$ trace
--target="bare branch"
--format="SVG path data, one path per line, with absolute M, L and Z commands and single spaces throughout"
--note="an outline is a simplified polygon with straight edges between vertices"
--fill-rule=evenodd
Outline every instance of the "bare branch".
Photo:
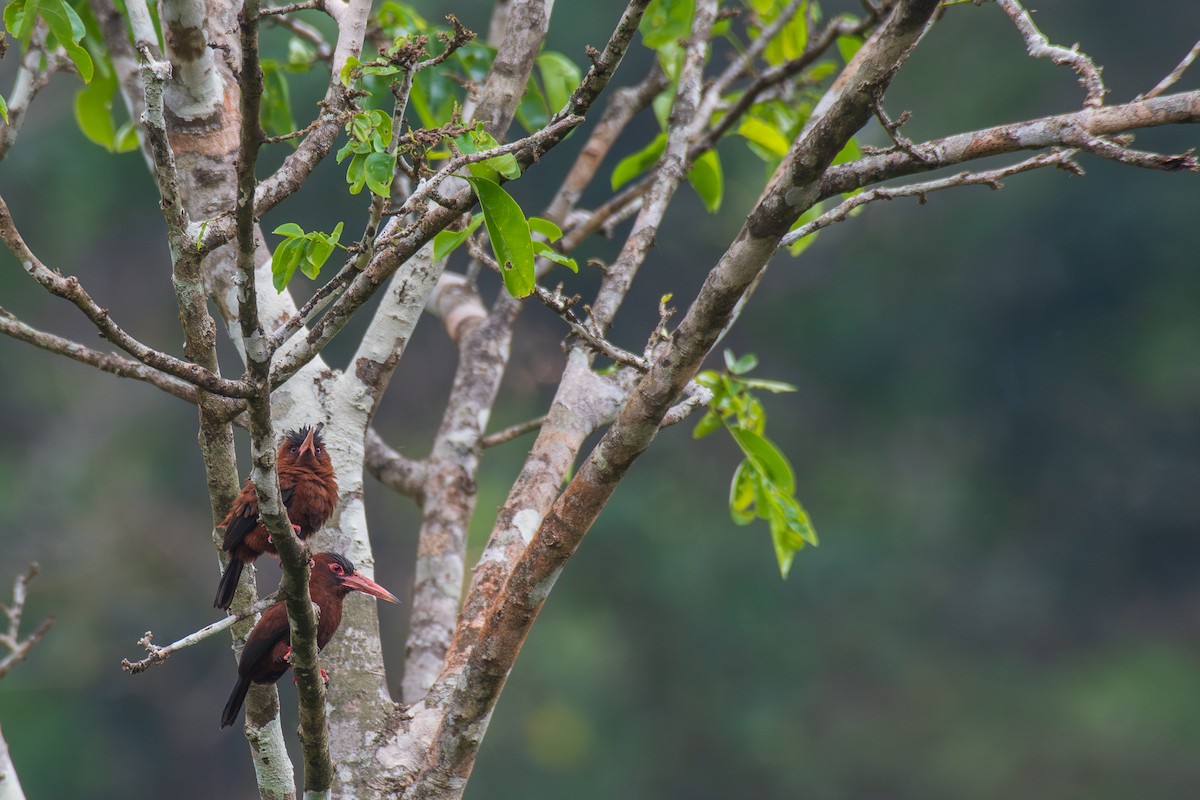
M 933 155 L 921 149 L 910 140 L 899 133 L 899 129 L 907 122 L 910 116 L 910 111 L 904 111 L 898 119 L 894 121 L 889 117 L 882 105 L 882 95 L 877 92 L 873 98 L 874 103 L 873 110 L 879 122 L 893 142 L 896 148 L 910 155 L 913 159 L 922 163 L 928 163 L 933 159 Z
M 165 662 L 170 655 L 177 651 L 191 646 L 233 626 L 237 622 L 257 615 L 277 600 L 277 594 L 273 593 L 259 600 L 245 610 L 230 615 L 199 630 L 165 646 L 154 645 L 152 632 L 147 631 L 137 644 L 145 648 L 150 655 L 140 660 L 132 661 L 123 658 L 121 662 L 122 669 L 131 674 L 137 674 Z
M 855 209 L 878 200 L 888 200 L 904 197 L 917 197 L 922 204 L 929 193 L 953 187 L 973 185 L 985 185 L 994 190 L 1002 188 L 1001 179 L 1015 174 L 1049 166 L 1055 166 L 1080 175 L 1081 171 L 1072 160 L 1075 150 L 1057 150 L 1052 152 L 1038 155 L 1010 166 L 981 172 L 962 172 L 946 178 L 897 187 L 879 187 L 851 196 L 836 207 L 784 236 L 778 247 L 786 248 L 821 229 L 845 220 Z
M 1047 58 L 1058 64 L 1068 64 L 1079 76 L 1079 82 L 1086 90 L 1085 108 L 1100 107 L 1107 91 L 1101 79 L 1100 70 L 1086 54 L 1079 52 L 1076 46 L 1069 49 L 1051 44 L 1036 26 L 1028 12 L 1017 0 L 996 0 L 997 4 L 1011 19 L 1024 39 L 1030 56 L 1036 58 Z
M 1148 92 L 1139 99 L 1150 98 L 1157 96 L 1176 83 L 1200 53 L 1200 41 L 1198 41 L 1176 67 L 1173 71 L 1166 76 Z
M 513 440 L 530 432 L 538 430 L 547 420 L 547 415 L 543 415 L 533 419 L 514 425 L 484 436 L 480 441 L 480 447 L 487 448 L 500 445 Z
M 1199 167 L 1193 148 L 1181 154 L 1162 154 L 1132 149 L 1115 140 L 1090 135 L 1085 131 L 1080 129 L 1076 131 L 1069 131 L 1064 137 L 1065 143 L 1106 159 L 1141 168 L 1169 171 L 1186 170 L 1196 172 Z M 1131 136 L 1123 138 L 1132 140 Z
M 667 140 L 650 187 L 619 256 L 607 270 L 590 312 L 598 332 L 603 333 L 611 323 L 649 249 L 653 242 L 671 199 L 686 175 L 688 155 L 701 96 L 703 67 L 709 51 L 711 31 L 716 18 L 716 0 L 698 0 L 689 41 L 686 46 L 684 60 L 679 72 L 676 92 L 668 124 Z
M 420 505 L 423 501 L 423 493 L 427 478 L 427 470 L 425 462 L 406 458 L 386 443 L 374 428 L 370 427 L 367 431 L 365 446 L 365 466 L 369 473 L 386 486 L 403 495 L 411 497 Z
M 555 312 L 570 328 L 572 332 L 598 353 L 618 363 L 629 366 L 640 372 L 645 372 L 649 366 L 646 359 L 615 345 L 604 337 L 593 316 L 582 322 L 572 311 L 581 298 L 577 295 L 572 297 L 564 297 L 561 283 L 552 292 L 540 286 L 534 286 L 535 296 L 548 308 Z
M 706 406 L 714 398 L 711 390 L 693 381 L 685 388 L 685 399 L 668 409 L 658 427 L 665 428 L 677 424 L 683 421 L 696 411 Z
M 554 198 L 546 208 L 546 217 L 563 224 L 574 209 L 583 192 L 592 181 L 601 163 L 617 138 L 637 113 L 649 106 L 654 97 L 667 86 L 667 78 L 655 62 L 646 78 L 634 86 L 621 88 L 613 92 L 602 116 L 596 125 Z
M 460 667 L 452 658 L 431 694 L 446 691 L 450 696 L 423 767 L 406 797 L 431 797 L 449 776 L 461 781 L 470 773 L 478 738 L 471 735 L 487 719 L 531 625 L 563 567 L 629 467 L 651 442 L 666 412 L 698 370 L 739 297 L 761 269 L 799 213 L 794 195 L 805 195 L 852 134 L 870 117 L 869 99 L 858 91 L 840 94 L 823 121 L 795 144 L 792 152 L 806 156 L 787 159 L 725 255 L 715 267 L 672 338 L 670 346 L 639 381 L 615 422 L 541 521 L 510 573 L 484 612 L 482 626 Z M 856 85 L 887 84 L 936 10 L 937 0 L 901 0 L 858 67 Z M 463 616 L 475 611 L 469 596 Z M 456 636 L 454 656 L 462 652 Z
M 6 631 L 0 632 L 0 642 L 9 652 L 0 662 L 0 678 L 4 677 L 13 666 L 25 659 L 30 651 L 48 631 L 55 621 L 54 617 L 47 617 L 28 637 L 20 639 L 20 627 L 26 601 L 26 593 L 29 582 L 37 575 L 40 567 L 34 562 L 14 583 L 11 605 L 0 605 L 0 610 L 8 617 L 8 625 Z
M 8 123 L 0 122 L 0 161 L 4 158 L 16 139 L 30 105 L 39 92 L 45 87 L 56 72 L 70 68 L 71 62 L 60 50 L 48 51 L 45 46 L 46 26 L 40 22 L 35 26 L 25 53 L 22 57 L 12 89 L 8 95 L 7 103 Z
M 546 0 L 510 0 L 503 41 L 499 45 L 495 59 L 482 88 L 477 105 L 470 115 L 472 121 L 484 123 L 484 129 L 499 141 L 504 139 L 515 113 L 520 98 L 524 95 L 530 73 L 545 36 L 549 20 Z
M 260 17 L 267 17 L 271 15 L 284 15 L 296 12 L 302 10 L 314 10 L 312 9 L 324 10 L 325 5 L 324 0 L 304 0 L 301 2 L 296 2 L 281 6 L 272 6 L 260 9 L 259 12 Z
M 194 385 L 139 362 L 115 354 L 98 351 L 68 339 L 45 332 L 23 323 L 8 311 L 0 307 L 0 333 L 120 377 L 133 378 L 150 384 L 174 396 L 193 404 L 197 403 L 197 390 Z M 240 410 L 241 404 L 226 398 L 212 396 L 211 400 L 219 405 L 230 416 Z
M 933 140 L 917 145 L 935 158 L 929 163 L 919 163 L 906 153 L 896 152 L 866 156 L 855 161 L 829 168 L 819 181 L 818 200 L 893 178 L 900 177 L 981 158 L 1020 151 L 1057 147 L 1082 147 L 1089 137 L 1107 137 L 1137 129 L 1179 123 L 1200 122 L 1200 90 L 1196 90 L 1060 115 L 1008 124 Z M 1187 154 L 1160 157 L 1158 168 L 1187 168 Z
M 45 266 L 30 250 L 16 228 L 7 204 L 0 197 L 0 237 L 25 271 L 51 293 L 68 300 L 78 307 L 96 326 L 102 336 L 143 363 L 219 395 L 227 397 L 247 397 L 250 388 L 243 382 L 225 379 L 199 366 L 150 348 L 127 333 L 112 320 L 107 310 L 97 304 L 73 276 L 65 277 Z

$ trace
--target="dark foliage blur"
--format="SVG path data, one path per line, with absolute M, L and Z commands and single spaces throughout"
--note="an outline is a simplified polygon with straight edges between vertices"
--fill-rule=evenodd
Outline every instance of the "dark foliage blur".
M 509 682 L 485 742 L 467 798 L 1080 798 L 1193 798 L 1200 781 L 1200 360 L 1200 283 L 1195 245 L 1196 177 L 1138 171 L 1084 158 L 1085 179 L 1054 171 L 1011 178 L 1000 194 L 977 187 L 874 207 L 821 237 L 799 261 L 780 256 L 727 347 L 761 357 L 760 375 L 799 384 L 797 394 L 767 398 L 768 429 L 789 455 L 823 544 L 798 555 L 789 581 L 780 581 L 765 528 L 732 525 L 724 496 L 737 454 L 719 439 L 691 442 L 686 425 L 669 430 L 638 465 L 557 585 Z M 255 797 L 245 741 L 216 723 L 235 670 L 226 639 L 213 639 L 136 678 L 117 666 L 148 628 L 164 643 L 214 619 L 208 600 L 217 571 L 192 408 L 157 392 L 0 338 L 0 584 L 40 561 L 27 618 L 59 617 L 51 635 L 0 686 L 0 722 L 30 797 Z M 71 80 L 59 80 L 39 102 L 0 174 L 0 187 L 30 243 L 46 262 L 76 276 L 140 338 L 180 350 L 157 201 L 138 155 L 108 156 L 82 138 L 69 116 Z M 955 6 L 901 72 L 887 104 L 914 112 L 906 133 L 916 140 L 1079 107 L 1082 95 L 1069 70 L 1026 59 L 1021 41 L 996 7 Z M 1154 4 L 1043 2 L 1036 19 L 1054 42 L 1079 43 L 1102 64 L 1115 102 L 1150 88 L 1194 43 L 1200 18 L 1187 0 Z M 683 307 L 761 187 L 762 167 L 733 140 L 723 146 L 728 185 L 723 215 L 710 218 L 685 188 L 619 324 L 618 341 L 637 346 L 664 291 Z M 382 408 L 378 427 L 413 456 L 423 455 L 449 384 L 453 355 L 437 325 L 423 324 Z M 546 311 L 528 308 L 494 428 L 541 413 L 558 375 L 562 329 Z M 411 504 L 369 483 L 368 510 L 383 583 L 404 597 L 418 518 Z M 30 323 L 94 344 L 96 335 L 74 309 L 37 288 L 6 253 L 0 259 L 1 303 Z M 265 222 L 358 226 L 363 199 L 327 202 L 344 184 L 336 165 L 325 166 L 310 189 Z M 555 13 L 573 18 L 549 45 L 580 60 L 583 44 L 600 44 L 619 5 L 559 2 Z M 476 535 L 484 536 L 529 440 L 486 453 Z M 514 189 L 532 207 L 553 190 L 572 143 Z M 407 608 L 381 608 L 388 663 L 400 669 Z M 1195 145 L 1195 130 L 1146 131 L 1138 143 L 1176 151 Z M 469 27 L 486 28 L 480 2 L 452 6 Z M 292 99 L 300 110 L 319 89 L 297 82 Z M 328 354 L 339 365 L 354 335 L 348 330 Z M 583 255 L 611 259 L 615 246 L 600 242 Z M 418 3 L 430 18 L 452 7 Z M 0 85 L 11 86 L 11 50 Z M 278 578 L 264 567 L 260 587 Z

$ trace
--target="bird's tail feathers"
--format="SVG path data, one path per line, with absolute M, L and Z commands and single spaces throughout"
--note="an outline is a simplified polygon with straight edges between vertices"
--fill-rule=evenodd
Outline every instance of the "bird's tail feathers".
M 226 610 L 230 608 L 244 565 L 242 561 L 233 555 L 230 559 L 227 567 L 220 580 L 214 602 L 214 607 L 219 609 Z
M 221 729 L 230 726 L 235 722 L 244 701 L 251 683 L 250 677 L 239 676 L 239 680 L 233 689 L 224 708 L 221 721 Z

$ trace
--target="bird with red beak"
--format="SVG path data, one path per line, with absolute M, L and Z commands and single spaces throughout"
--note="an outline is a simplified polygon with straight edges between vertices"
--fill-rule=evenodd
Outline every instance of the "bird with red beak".
M 248 636 L 238 666 L 238 679 L 227 701 L 221 720 L 221 728 L 233 725 L 251 684 L 274 684 L 290 668 L 290 626 L 284 601 L 278 601 L 267 608 Z M 321 651 L 332 638 L 341 624 L 344 598 L 355 590 L 392 603 L 400 603 L 397 598 L 377 583 L 356 571 L 354 565 L 340 553 L 322 552 L 314 555 L 310 563 L 311 572 L 309 585 L 310 597 L 320 610 L 317 628 L 317 647 Z
M 338 501 L 338 486 L 330 458 L 317 427 L 307 426 L 285 434 L 278 451 L 277 470 L 282 501 L 298 538 L 305 540 L 319 530 L 332 514 Z M 259 508 L 254 484 L 248 480 L 219 526 L 224 528 L 223 549 L 229 553 L 229 563 L 220 581 L 213 606 L 228 610 L 245 564 L 251 564 L 264 552 L 276 555 L 276 549 L 265 527 L 259 519 Z

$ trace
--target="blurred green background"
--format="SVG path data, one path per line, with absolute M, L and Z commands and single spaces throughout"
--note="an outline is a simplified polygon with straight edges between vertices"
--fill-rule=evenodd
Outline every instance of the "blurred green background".
M 780 581 L 765 527 L 732 525 L 724 495 L 738 455 L 717 437 L 693 443 L 687 425 L 668 430 L 634 469 L 555 588 L 508 683 L 484 743 L 467 798 L 543 798 L 1194 798 L 1200 781 L 1200 305 L 1196 176 L 1145 172 L 1084 157 L 1085 179 L 1055 171 L 1012 177 L 1000 194 L 976 187 L 877 206 L 819 238 L 800 260 L 779 257 L 727 347 L 760 356 L 759 375 L 798 384 L 797 394 L 766 398 L 769 431 L 789 455 L 823 544 L 799 554 L 789 580 Z M 147 628 L 163 643 L 214 620 L 207 603 L 217 574 L 192 408 L 157 392 L 0 338 L 0 585 L 37 559 L 44 570 L 32 587 L 27 624 L 55 614 L 55 629 L 0 685 L 0 723 L 30 797 L 255 797 L 245 740 L 216 723 L 235 671 L 226 640 L 213 639 L 136 678 L 118 667 Z M 35 253 L 80 281 L 140 339 L 181 350 L 157 199 L 138 155 L 108 156 L 82 138 L 69 114 L 74 79 L 59 78 L 39 101 L 0 173 L 0 189 Z M 913 111 L 906 133 L 916 140 L 1079 107 L 1083 95 L 1068 69 L 1027 59 L 1020 39 L 995 5 L 954 7 L 900 72 L 886 105 Z M 1035 18 L 1053 42 L 1078 43 L 1103 66 L 1114 103 L 1146 90 L 1172 69 L 1200 33 L 1200 10 L 1185 0 L 1152 4 L 1045 0 Z M 728 183 L 723 212 L 711 218 L 685 188 L 620 318 L 618 342 L 639 347 L 664 291 L 684 306 L 762 188 L 762 166 L 734 140 L 721 145 Z M 437 325 L 422 324 L 381 409 L 377 427 L 412 456 L 424 455 L 449 385 L 454 355 Z M 493 429 L 542 413 L 559 373 L 561 326 L 544 308 L 526 310 Z M 382 584 L 406 596 L 418 517 L 411 504 L 368 481 L 368 510 Z M 95 344 L 95 332 L 72 307 L 40 290 L 5 252 L 0 258 L 0 304 L 33 324 Z M 344 197 L 342 171 L 325 164 L 310 189 L 265 220 L 357 230 L 365 201 Z M 583 63 L 582 46 L 602 44 L 622 4 L 558 2 L 549 45 Z M 530 440 L 486 452 L 473 547 L 485 534 Z M 583 137 L 574 137 L 513 189 L 531 209 L 551 193 Z M 398 686 L 408 608 L 381 608 L 391 685 Z M 482 2 L 416 3 L 430 19 L 452 9 L 474 30 L 487 29 Z M 1139 133 L 1139 145 L 1177 151 L 1196 145 L 1195 128 Z M 292 96 L 299 118 L 320 90 L 297 81 Z M 355 330 L 333 343 L 328 358 L 344 364 Z M 295 728 L 292 685 L 284 680 L 285 729 Z M 596 241 L 581 256 L 613 258 L 617 244 Z M 639 52 L 617 79 L 635 81 L 647 60 Z M 644 120 L 627 143 L 639 147 L 654 124 Z M 0 66 L 0 87 L 11 87 L 12 53 Z

